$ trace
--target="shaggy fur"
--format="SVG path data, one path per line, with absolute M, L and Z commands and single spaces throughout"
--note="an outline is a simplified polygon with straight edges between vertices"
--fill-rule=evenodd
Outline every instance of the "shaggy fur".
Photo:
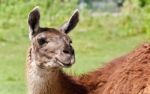
M 102 68 L 90 73 L 84 75 L 79 78 L 79 81 L 90 90 L 90 94 L 150 94 L 150 44 L 146 43 L 136 49 L 130 53 L 126 55 L 114 60 L 111 62 L 110 62 Z

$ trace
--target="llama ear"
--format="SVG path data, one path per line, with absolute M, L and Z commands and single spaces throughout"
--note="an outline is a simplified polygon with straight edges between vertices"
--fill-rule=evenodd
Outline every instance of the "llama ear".
M 68 33 L 76 26 L 79 21 L 79 13 L 78 9 L 76 9 L 71 17 L 69 21 L 62 26 L 61 25 L 61 29 L 60 30 L 66 33 Z
M 29 38 L 32 39 L 33 35 L 37 32 L 38 32 L 39 26 L 40 14 L 39 7 L 37 6 L 34 8 L 33 9 L 29 14 L 28 18 L 29 32 L 30 30 L 29 34 Z

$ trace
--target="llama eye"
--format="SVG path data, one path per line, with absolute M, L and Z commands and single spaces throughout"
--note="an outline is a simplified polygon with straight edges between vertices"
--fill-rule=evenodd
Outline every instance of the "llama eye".
M 72 44 L 72 40 L 70 40 L 70 44 Z
M 48 43 L 45 38 L 42 38 L 38 40 L 39 45 L 42 45 Z

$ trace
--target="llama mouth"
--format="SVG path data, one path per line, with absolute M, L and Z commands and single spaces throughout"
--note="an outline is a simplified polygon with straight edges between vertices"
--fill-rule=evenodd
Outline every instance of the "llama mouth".
M 58 62 L 57 63 L 62 66 L 67 67 L 69 67 L 73 64 L 69 63 L 67 64 L 61 61 L 57 58 L 56 59 Z

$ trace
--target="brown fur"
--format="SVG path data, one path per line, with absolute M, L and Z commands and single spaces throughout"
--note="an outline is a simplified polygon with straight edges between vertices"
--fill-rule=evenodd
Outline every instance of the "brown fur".
M 105 84 L 108 82 L 108 78 L 112 75 L 110 74 L 113 74 L 116 69 L 122 64 L 122 62 L 126 57 L 127 56 L 123 56 L 118 58 L 117 58 L 113 60 L 101 68 L 98 69 L 92 72 L 90 72 L 86 74 L 81 75 L 78 79 L 78 81 L 88 88 L 88 89 L 91 93 L 89 94 L 97 94 L 99 93 L 95 93 L 98 89 L 99 91 L 104 89 L 105 88 Z
M 103 68 L 99 69 L 98 70 L 82 76 L 79 80 L 79 81 L 87 87 L 92 93 L 90 94 L 150 94 L 150 44 L 146 43 L 144 44 L 127 55 L 121 57 L 110 62 L 105 66 Z

